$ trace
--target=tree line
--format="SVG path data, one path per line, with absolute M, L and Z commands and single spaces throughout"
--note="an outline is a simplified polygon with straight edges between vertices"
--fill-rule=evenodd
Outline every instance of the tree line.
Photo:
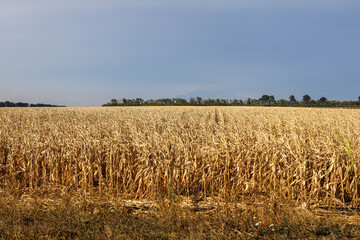
M 212 99 L 210 98 L 204 99 L 200 97 L 192 97 L 188 100 L 183 98 L 169 98 L 153 99 L 145 100 L 141 98 L 130 99 L 122 98 L 121 100 L 115 99 L 111 99 L 111 101 L 101 106 L 294 106 L 317 107 L 360 107 L 360 95 L 357 100 L 342 101 L 334 100 L 329 100 L 325 97 L 321 97 L 320 99 L 316 100 L 313 99 L 307 94 L 303 96 L 301 100 L 297 100 L 293 94 L 288 99 L 278 99 L 277 101 L 273 95 L 262 95 L 260 98 L 256 99 L 249 98 L 245 100 L 237 99 L 219 99 L 221 98 Z
M 16 103 L 8 101 L 4 101 L 6 102 L 0 102 L 0 107 L 65 107 L 63 106 L 54 105 L 48 104 L 39 103 L 35 104 L 32 104 L 20 102 L 16 102 Z

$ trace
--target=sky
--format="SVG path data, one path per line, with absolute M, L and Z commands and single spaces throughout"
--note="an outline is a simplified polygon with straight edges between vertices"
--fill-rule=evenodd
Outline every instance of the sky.
M 274 95 L 276 99 L 288 99 L 291 94 L 301 101 L 303 95 L 309 94 L 314 100 L 324 96 L 331 100 L 357 100 L 360 93 L 360 0 L 221 0 L 75 0 L 15 0 L 0 0 L 0 101 L 56 104 L 70 106 L 99 106 L 113 99 L 132 98 L 156 99 L 161 98 L 193 97 L 237 99 L 260 98 L 263 94 Z

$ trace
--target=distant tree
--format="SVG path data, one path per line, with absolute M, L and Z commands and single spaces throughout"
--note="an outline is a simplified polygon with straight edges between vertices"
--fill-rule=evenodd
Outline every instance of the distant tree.
M 42 103 L 32 104 L 21 102 L 13 103 L 15 102 L 6 101 L 4 102 L 0 102 L 0 107 L 66 107 L 62 105 L 58 106 L 59 105 L 44 104 Z M 105 107 L 108 104 L 104 104 Z
M 165 98 L 161 99 L 162 104 L 165 105 L 172 105 L 173 103 L 172 99 L 168 98 Z
M 14 106 L 19 107 L 27 107 L 30 105 L 27 103 L 19 102 L 14 104 L 16 105 Z
M 228 103 L 227 99 L 221 99 L 220 101 L 220 105 L 223 106 L 229 105 L 228 104 Z
M 306 104 L 310 103 L 311 99 L 311 97 L 310 96 L 306 94 L 306 95 L 303 96 L 302 102 Z
M 277 101 L 277 105 L 284 106 L 288 106 L 289 105 L 289 101 L 288 101 L 284 99 L 280 99 Z
M 269 95 L 262 95 L 261 99 L 260 97 L 259 100 L 260 104 L 263 105 L 267 105 L 269 101 Z
M 231 102 L 231 105 L 235 105 L 236 106 L 240 105 L 240 104 L 239 100 L 235 99 L 234 98 Z
M 144 101 L 144 99 L 140 98 L 136 98 L 135 101 L 136 105 L 139 105 L 137 106 L 143 105 Z
M 5 101 L 4 105 L 5 103 L 5 107 L 15 107 L 15 104 L 14 103 L 9 101 Z
M 196 101 L 194 97 L 191 97 L 189 100 L 189 104 L 192 105 L 196 105 Z
M 289 98 L 290 103 L 292 104 L 296 104 L 297 102 L 297 101 L 294 95 L 291 95 Z
M 118 100 L 116 99 L 111 99 L 111 105 L 115 106 L 118 105 Z
M 269 96 L 270 95 L 262 95 L 261 99 L 260 97 L 259 99 L 259 103 L 262 105 L 272 105 L 276 103 L 275 98 L 273 95 Z
M 251 101 L 250 105 L 260 105 L 260 101 L 257 99 L 251 99 Z
M 174 98 L 173 101 L 175 105 L 187 105 L 188 103 L 186 99 L 180 98 Z
M 275 98 L 272 94 L 270 97 L 269 95 L 269 104 L 275 104 L 276 102 Z
M 122 98 L 122 100 L 112 99 L 107 103 L 102 106 L 145 106 L 143 105 L 152 106 L 170 106 L 174 105 L 183 106 L 189 105 L 196 106 L 234 106 L 249 105 L 253 106 L 262 105 L 273 105 L 282 106 L 295 105 L 299 104 L 294 95 L 289 96 L 289 101 L 282 99 L 276 100 L 273 95 L 262 95 L 262 97 L 258 99 L 249 98 L 245 101 L 236 99 L 219 99 L 221 98 L 213 99 L 209 98 L 207 99 L 203 99 L 200 97 L 192 97 L 188 100 L 181 98 L 171 98 L 153 99 L 145 100 L 141 98 L 130 99 Z M 306 94 L 303 97 L 300 104 L 304 106 L 327 106 L 331 107 L 340 106 L 346 107 L 355 106 L 360 106 L 360 95 L 357 100 L 343 101 L 339 101 L 335 100 L 329 101 L 326 97 L 322 97 L 317 100 L 312 100 L 310 96 Z M 29 106 L 29 104 L 20 102 L 15 103 L 8 101 L 0 102 L 0 107 L 24 107 Z M 57 107 L 57 105 L 54 105 L 38 103 L 36 104 L 30 104 L 30 107 Z
M 205 102 L 205 104 L 209 106 L 213 106 L 217 104 L 216 103 L 214 99 L 209 98 L 209 100 L 208 98 Z
M 317 101 L 321 104 L 326 104 L 327 102 L 327 98 L 326 97 L 322 97 Z
M 154 104 L 154 100 L 153 99 L 149 99 L 149 100 L 144 101 L 144 105 L 153 105 Z

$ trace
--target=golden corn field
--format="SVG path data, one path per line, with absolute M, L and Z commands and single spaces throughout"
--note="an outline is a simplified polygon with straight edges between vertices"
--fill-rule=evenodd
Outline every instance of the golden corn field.
M 276 197 L 283 200 L 309 202 L 327 205 L 340 204 L 356 207 L 360 204 L 360 181 L 359 177 L 360 157 L 360 111 L 356 109 L 265 108 L 259 107 L 129 107 L 95 108 L 6 108 L 0 109 L 0 190 L 16 194 L 35 191 L 51 192 L 56 191 L 71 191 L 87 193 L 112 195 L 126 199 L 154 199 L 161 195 L 174 195 L 203 198 L 215 198 L 229 201 L 249 197 Z

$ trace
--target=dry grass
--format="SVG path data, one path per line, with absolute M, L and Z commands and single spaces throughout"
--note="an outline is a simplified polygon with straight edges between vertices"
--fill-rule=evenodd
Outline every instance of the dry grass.
M 339 207 L 356 212 L 360 204 L 360 182 L 359 178 L 360 156 L 360 111 L 356 109 L 329 109 L 238 107 L 117 107 L 113 108 L 76 108 L 0 109 L 0 192 L 19 199 L 26 196 L 54 199 L 68 195 L 89 196 L 96 198 L 136 199 L 178 201 L 183 198 L 190 199 L 193 205 L 203 202 L 234 204 L 256 199 L 260 202 L 283 203 L 297 205 L 306 204 L 307 208 L 324 207 Z

